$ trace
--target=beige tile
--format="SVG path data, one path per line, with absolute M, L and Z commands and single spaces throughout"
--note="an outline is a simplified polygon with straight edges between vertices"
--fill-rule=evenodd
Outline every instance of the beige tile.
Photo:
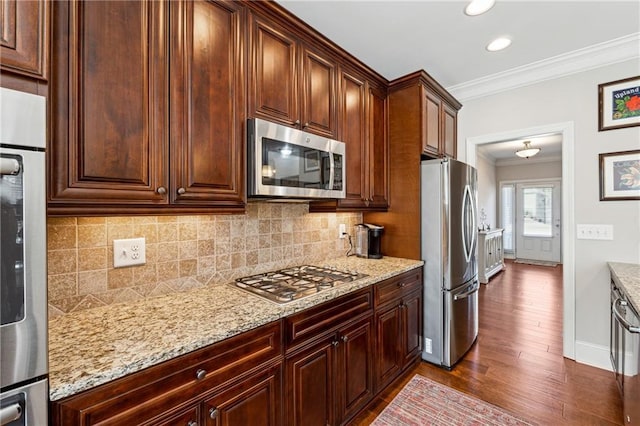
M 273 233 L 281 233 L 282 231 L 282 220 L 280 219 L 273 219 L 269 222 L 271 222 L 270 232 Z
M 215 255 L 215 242 L 212 240 L 199 240 L 197 243 L 197 248 L 198 258 L 205 256 L 210 256 Z
M 178 219 L 178 217 L 176 216 L 158 216 L 157 218 L 157 222 L 160 223 L 177 223 Z
M 293 232 L 293 220 L 289 219 L 283 219 L 282 222 L 281 227 L 281 231 L 284 233 L 289 233 Z
M 202 256 L 197 259 L 197 271 L 199 276 L 208 275 L 208 276 L 214 274 L 216 271 L 216 256 L 215 255 L 211 256 Z
M 53 306 L 57 309 L 65 313 L 69 313 L 82 301 L 85 296 L 74 296 L 66 298 L 58 299 L 50 299 L 48 303 Z
M 121 217 L 108 217 L 106 218 L 108 226 L 109 225 L 117 225 L 132 224 L 133 222 L 133 217 L 123 216 Z
M 197 271 L 197 260 L 195 259 L 188 259 L 179 261 L 180 275 L 182 277 L 188 276 L 192 276 L 196 275 Z
M 260 235 L 258 239 L 259 239 L 259 248 L 261 249 L 270 248 L 271 246 L 271 236 L 270 234 L 266 234 L 264 235 Z
M 122 224 L 117 223 L 113 224 L 107 224 L 107 242 L 110 246 L 112 244 L 114 239 L 125 239 L 137 237 L 134 233 L 134 226 L 129 224 Z
M 232 220 L 231 222 L 231 226 L 230 237 L 233 238 L 244 237 L 245 235 L 245 231 L 246 227 L 245 225 L 246 221 L 244 220 Z
M 159 221 L 157 216 L 134 216 L 133 219 L 133 223 L 134 225 L 147 224 L 155 224 Z
M 98 247 L 107 245 L 107 225 L 78 225 L 78 247 Z
M 53 305 L 49 303 L 48 306 L 48 319 L 50 320 L 64 315 L 66 313 L 64 312 Z
M 260 239 L 257 235 L 255 236 L 247 237 L 245 241 L 245 248 L 247 251 L 254 250 L 259 248 L 259 243 Z
M 197 232 L 198 228 L 198 224 L 195 222 L 187 222 L 185 223 L 179 223 L 178 228 L 178 240 L 183 241 L 196 240 L 198 234 Z
M 179 249 L 179 242 L 162 242 L 157 244 L 157 262 L 164 262 L 178 259 Z
M 164 281 L 177 278 L 179 277 L 179 261 L 175 260 L 177 261 L 161 262 L 157 263 L 157 267 L 158 279 L 160 281 Z
M 281 247 L 273 247 L 271 250 L 271 260 L 274 261 L 279 261 L 283 259 L 283 248 Z
M 78 294 L 77 280 L 78 276 L 76 273 L 68 273 L 70 274 L 48 275 L 48 299 L 53 300 L 62 299 L 79 295 Z
M 178 222 L 162 222 L 157 225 L 158 232 L 157 236 L 158 242 L 173 242 L 178 241 Z
M 76 250 L 53 250 L 48 252 L 48 274 L 53 275 L 77 272 L 77 254 Z
M 107 222 L 107 218 L 105 217 L 78 217 L 77 220 L 78 225 L 105 225 Z
M 239 269 L 245 267 L 246 263 L 246 254 L 244 253 L 232 253 L 231 256 L 231 268 L 235 270 L 235 269 Z
M 258 263 L 266 263 L 271 261 L 271 251 L 270 247 L 265 249 L 260 249 L 258 252 Z
M 215 239 L 216 234 L 215 233 L 216 225 L 214 221 L 210 221 L 206 222 L 201 222 L 197 224 L 197 240 L 206 240 Z
M 281 247 L 282 245 L 282 234 L 272 234 L 271 237 L 271 247 Z
M 267 219 L 260 219 L 259 222 L 259 234 L 269 234 L 271 231 L 271 221 Z
M 158 282 L 156 263 L 146 263 L 148 264 L 132 267 L 133 273 L 133 280 L 136 286 L 138 285 L 150 283 L 154 283 Z
M 77 218 L 73 217 L 49 217 L 51 218 L 47 218 L 47 225 L 50 226 L 76 226 L 77 224 Z
M 109 269 L 108 272 L 108 288 L 111 289 L 131 287 L 135 285 L 133 277 L 133 271 L 131 267 L 127 268 Z
M 264 218 L 269 219 L 271 214 L 271 205 L 268 203 L 258 203 L 258 215 L 260 218 Z
M 106 247 L 98 247 L 94 248 L 82 248 L 78 249 L 78 271 L 86 271 L 103 269 L 107 269 L 107 259 L 108 259 Z
M 180 260 L 187 259 L 193 259 L 197 258 L 198 241 L 194 240 L 191 241 L 181 241 L 177 244 L 179 244 L 179 253 L 178 257 Z
M 181 216 L 177 216 L 177 220 L 179 223 L 198 222 L 198 216 L 196 215 L 183 215 Z
M 231 235 L 231 221 L 227 220 L 218 220 L 217 219 L 215 229 L 216 227 L 216 239 L 229 239 Z
M 259 233 L 259 222 L 261 222 L 257 219 L 250 219 L 246 222 L 245 227 L 245 234 L 247 237 L 252 236 L 258 235 Z
M 271 204 L 270 208 L 271 206 L 270 218 L 274 219 L 275 218 L 281 218 L 283 213 L 283 209 L 282 205 L 276 204 Z
M 71 249 L 76 248 L 76 226 L 48 225 L 47 228 L 47 246 L 48 250 Z
M 147 245 L 148 244 L 158 243 L 158 225 L 155 223 L 145 223 L 139 224 L 134 225 L 133 229 L 133 233 L 136 238 L 144 237 Z
M 245 250 L 245 238 L 239 237 L 237 238 L 233 238 L 232 237 L 230 253 L 240 252 L 244 252 Z
M 257 250 L 251 250 L 253 251 L 248 251 L 246 254 L 246 265 L 249 266 L 257 265 L 259 261 L 259 251 Z
M 73 309 L 72 307 L 71 312 L 81 311 L 83 310 L 90 309 L 106 305 L 106 304 L 92 295 L 86 295 Z
M 78 294 L 81 295 L 97 294 L 108 290 L 107 279 L 108 276 L 106 268 L 105 270 L 81 272 L 78 275 Z
M 231 244 L 230 241 L 226 240 L 221 240 L 217 239 L 214 241 L 215 247 L 215 253 L 218 254 L 224 254 L 229 253 L 231 248 Z
M 227 270 L 231 269 L 231 258 L 230 254 L 225 254 L 221 255 L 216 255 L 216 271 L 218 272 Z

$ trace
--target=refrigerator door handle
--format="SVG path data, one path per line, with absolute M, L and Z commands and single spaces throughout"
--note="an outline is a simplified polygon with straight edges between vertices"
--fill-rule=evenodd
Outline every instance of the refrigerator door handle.
M 475 204 L 473 201 L 473 197 L 471 193 L 471 189 L 469 185 L 465 185 L 462 207 L 463 211 L 461 216 L 462 220 L 461 226 L 462 232 L 462 245 L 464 249 L 465 258 L 467 262 L 470 262 L 474 251 L 476 234 L 475 230 L 476 228 L 476 219 Z M 470 205 L 471 209 L 471 225 L 469 222 L 467 205 Z M 471 240 L 469 244 L 469 232 L 471 235 Z
M 453 300 L 459 300 L 467 298 L 475 293 L 479 291 L 480 285 L 478 281 L 475 281 L 470 289 L 470 290 L 467 291 L 459 294 L 455 294 L 453 298 L 455 299 Z

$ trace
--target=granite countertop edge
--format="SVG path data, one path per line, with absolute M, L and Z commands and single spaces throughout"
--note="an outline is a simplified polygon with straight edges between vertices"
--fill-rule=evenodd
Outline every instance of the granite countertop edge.
M 423 261 L 386 257 L 381 260 L 350 258 L 339 258 L 323 263 L 364 273 L 369 276 L 290 303 L 280 305 L 235 287 L 232 283 L 211 283 L 201 288 L 140 301 L 123 303 L 68 314 L 49 321 L 49 396 L 51 401 L 59 400 L 207 346 L 365 287 L 422 266 Z
M 636 312 L 640 313 L 640 264 L 633 263 L 611 262 L 607 262 L 608 266 L 611 273 L 612 277 L 626 295 Z

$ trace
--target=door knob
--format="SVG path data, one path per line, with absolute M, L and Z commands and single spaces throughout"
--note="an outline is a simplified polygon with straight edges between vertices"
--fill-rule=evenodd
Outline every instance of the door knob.
M 182 195 L 186 193 L 186 189 L 182 187 L 180 187 L 179 189 L 178 187 L 177 193 L 180 195 Z

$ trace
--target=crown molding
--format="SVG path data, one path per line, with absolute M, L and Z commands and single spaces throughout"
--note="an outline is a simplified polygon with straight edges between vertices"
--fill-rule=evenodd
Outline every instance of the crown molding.
M 529 64 L 446 88 L 453 96 L 462 102 L 481 97 L 486 96 L 532 84 L 565 76 L 612 64 L 626 61 L 636 58 L 640 58 L 640 31 L 629 35 L 549 58 Z

